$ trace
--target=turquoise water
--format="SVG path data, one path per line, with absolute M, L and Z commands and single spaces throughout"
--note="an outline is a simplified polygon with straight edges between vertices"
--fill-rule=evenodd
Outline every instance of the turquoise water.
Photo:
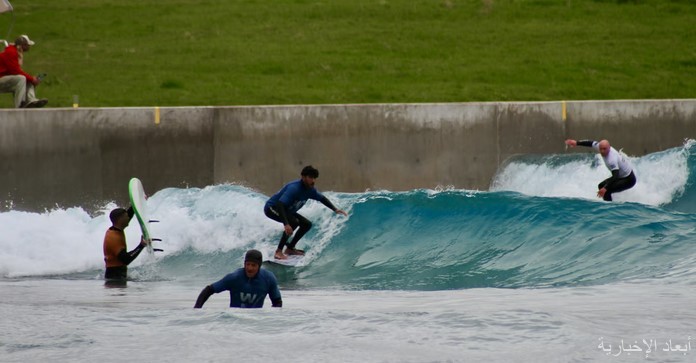
M 14 211 L 0 213 L 0 292 L 0 313 L 9 318 L 0 323 L 0 351 L 10 362 L 60 358 L 90 362 L 86 355 L 110 362 L 120 348 L 132 352 L 134 361 L 150 361 L 165 357 L 170 361 L 227 361 L 230 351 L 248 361 L 267 361 L 283 351 L 273 343 L 304 346 L 303 353 L 286 357 L 289 361 L 372 361 L 389 362 L 490 361 L 576 361 L 619 360 L 693 361 L 694 353 L 656 349 L 646 354 L 649 339 L 687 343 L 696 336 L 696 292 L 696 199 L 694 146 L 688 141 L 685 146 L 631 159 L 638 175 L 637 187 L 616 195 L 614 204 L 596 199 L 596 184 L 609 175 L 595 154 L 522 156 L 511 159 L 501 168 L 488 192 L 449 189 L 325 194 L 349 214 L 348 218 L 333 214 L 320 204 L 311 202 L 300 212 L 315 223 L 299 246 L 308 252 L 304 264 L 297 268 L 263 265 L 277 275 L 286 306 L 281 310 L 267 308 L 254 312 L 226 309 L 228 297 L 216 294 L 200 312 L 190 309 L 200 289 L 241 265 L 244 251 L 254 247 L 271 256 L 281 232 L 280 225 L 264 217 L 262 208 L 267 196 L 242 186 L 226 185 L 156 191 L 147 202 L 150 216 L 161 221 L 150 228 L 164 253 L 140 256 L 131 266 L 129 287 L 109 290 L 103 286 L 101 245 L 112 203 L 94 216 L 80 208 L 58 209 L 37 213 Z M 247 356 L 242 349 L 224 349 L 224 341 L 233 338 L 263 353 Z M 622 340 L 641 343 L 642 353 L 618 352 Z M 169 346 L 166 352 L 136 347 L 139 340 Z M 125 231 L 131 246 L 140 238 L 136 222 Z M 601 342 L 613 343 L 613 352 L 598 348 Z M 159 328 L 158 335 L 148 331 L 148 323 Z M 108 344 L 112 332 L 120 343 Z M 173 343 L 185 338 L 189 343 Z

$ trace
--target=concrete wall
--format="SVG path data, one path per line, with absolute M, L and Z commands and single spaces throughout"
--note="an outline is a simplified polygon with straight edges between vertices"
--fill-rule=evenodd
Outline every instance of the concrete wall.
M 567 138 L 607 138 L 630 155 L 641 155 L 681 145 L 685 138 L 696 138 L 696 100 L 641 101 L 425 104 L 222 107 L 69 109 L 7 110 L 0 112 L 0 193 L 1 209 L 37 209 L 77 205 L 92 208 L 112 200 L 122 204 L 127 203 L 127 181 L 137 175 L 150 193 L 168 187 L 202 186 L 228 182 L 241 183 L 269 195 L 298 175 L 303 165 L 312 164 L 321 170 L 318 185 L 321 190 L 356 192 L 372 189 L 404 190 L 442 186 L 486 190 L 497 169 L 508 157 L 518 154 L 544 154 L 565 152 L 563 140 Z
M 139 176 L 149 190 L 154 191 L 170 186 L 205 185 L 213 183 L 213 167 L 212 116 L 216 110 L 203 108 L 167 110 L 161 112 L 162 123 L 154 124 L 154 108 L 128 108 L 124 109 L 76 109 L 6 110 L 0 113 L 0 201 L 4 201 L 2 209 L 40 210 L 57 206 L 74 206 L 97 207 L 110 200 L 127 203 L 127 183 L 132 176 Z

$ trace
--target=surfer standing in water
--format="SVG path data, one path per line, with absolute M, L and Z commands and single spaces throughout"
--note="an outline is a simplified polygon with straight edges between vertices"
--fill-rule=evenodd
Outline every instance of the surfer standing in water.
M 282 307 L 282 300 L 275 275 L 271 272 L 261 268 L 262 262 L 262 253 L 254 249 L 246 251 L 244 262 L 244 267 L 228 274 L 220 280 L 204 288 L 199 295 L 195 303 L 194 308 L 198 309 L 202 307 L 211 295 L 225 291 L 230 291 L 230 307 L 243 308 L 262 308 L 264 303 L 265 297 L 269 296 L 273 307 Z
M 336 213 L 347 216 L 346 212 L 337 208 L 323 195 L 314 187 L 315 181 L 318 177 L 319 173 L 317 169 L 310 165 L 304 167 L 301 172 L 301 179 L 291 182 L 287 184 L 267 201 L 264 208 L 264 212 L 267 217 L 283 224 L 284 230 L 274 256 L 277 259 L 287 259 L 287 255 L 304 255 L 304 251 L 295 248 L 298 242 L 312 226 L 311 222 L 296 212 L 302 208 L 308 199 L 317 200 Z M 287 242 L 294 230 L 299 227 L 292 240 L 289 244 Z M 283 253 L 283 247 L 285 247 L 285 253 Z
M 126 239 L 124 230 L 128 225 L 134 214 L 134 210 L 131 206 L 128 210 L 121 208 L 116 208 L 110 212 L 110 218 L 112 225 L 106 232 L 104 239 L 103 246 L 104 259 L 106 267 L 105 274 L 106 281 L 120 281 L 125 282 L 127 278 L 127 267 L 141 252 L 147 245 L 147 241 L 143 237 L 136 248 L 129 252 L 126 249 Z
M 591 140 L 581 140 L 577 141 L 569 138 L 565 143 L 569 147 L 582 146 L 591 147 L 600 153 L 606 166 L 612 174 L 611 177 L 599 183 L 597 195 L 607 201 L 612 201 L 612 193 L 624 191 L 633 187 L 636 183 L 636 178 L 631 165 L 624 155 L 620 153 L 610 145 L 608 140 L 595 141 Z

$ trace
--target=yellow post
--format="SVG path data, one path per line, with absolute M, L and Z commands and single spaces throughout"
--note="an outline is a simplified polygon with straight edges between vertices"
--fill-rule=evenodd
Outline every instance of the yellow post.
M 566 101 L 562 101 L 562 121 L 566 121 L 567 117 L 567 112 Z
M 160 108 L 157 106 L 155 106 L 155 124 L 158 125 L 159 125 L 160 121 Z

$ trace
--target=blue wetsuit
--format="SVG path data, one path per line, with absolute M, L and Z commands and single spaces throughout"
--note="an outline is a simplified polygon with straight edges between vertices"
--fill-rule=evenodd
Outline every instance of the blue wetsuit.
M 227 275 L 220 280 L 210 285 L 213 293 L 219 293 L 226 290 L 230 292 L 230 307 L 247 308 L 262 308 L 267 294 L 273 302 L 280 301 L 281 297 L 276 278 L 272 272 L 262 269 L 252 278 L 247 278 L 244 268 L 239 269 Z
M 264 212 L 266 216 L 285 225 L 289 225 L 294 229 L 300 227 L 291 241 L 288 245 L 287 242 L 289 236 L 283 232 L 278 247 L 280 249 L 287 245 L 289 249 L 294 249 L 297 243 L 311 227 L 312 223 L 304 217 L 297 213 L 305 204 L 309 198 L 320 202 L 328 208 L 335 212 L 337 209 L 329 200 L 314 187 L 307 187 L 303 183 L 301 178 L 287 184 L 267 201 L 264 207 Z
M 309 188 L 304 186 L 301 179 L 294 181 L 287 184 L 278 192 L 271 197 L 265 204 L 265 209 L 271 207 L 275 207 L 278 202 L 280 202 L 284 205 L 286 212 L 295 213 L 304 206 L 308 199 L 313 199 L 322 202 L 327 199 L 314 187 Z

